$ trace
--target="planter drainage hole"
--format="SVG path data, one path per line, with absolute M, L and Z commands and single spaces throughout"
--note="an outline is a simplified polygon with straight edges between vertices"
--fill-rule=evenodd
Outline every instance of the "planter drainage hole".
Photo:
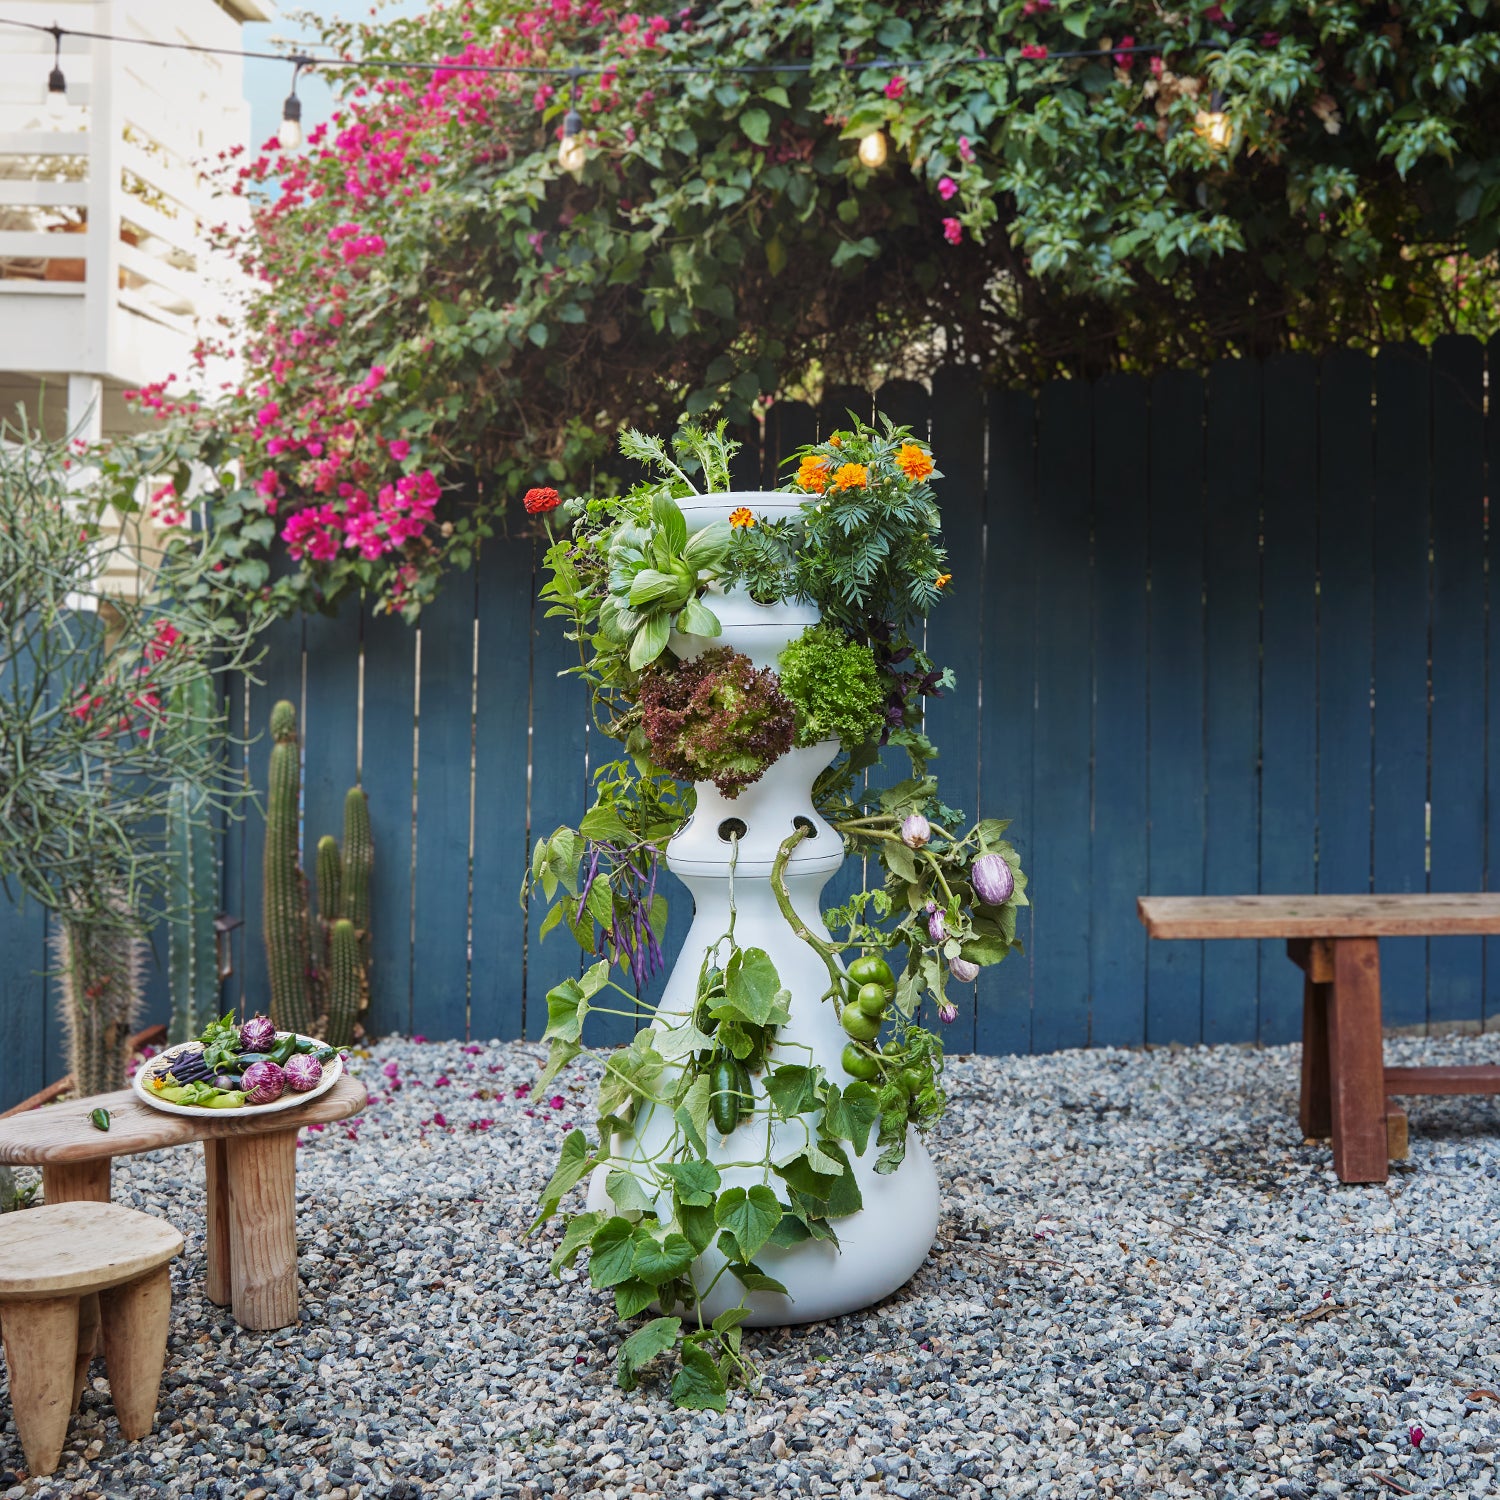
M 806 830 L 808 840 L 815 839 L 818 835 L 818 830 L 812 820 L 800 815 L 793 818 L 792 822 L 794 830 Z
M 748 831 L 747 826 L 744 821 L 738 818 L 730 818 L 721 822 L 718 826 L 717 832 L 720 839 L 727 843 L 736 838 L 744 839 Z

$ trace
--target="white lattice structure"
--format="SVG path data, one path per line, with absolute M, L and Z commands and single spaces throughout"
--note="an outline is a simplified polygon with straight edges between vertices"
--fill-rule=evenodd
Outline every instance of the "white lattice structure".
M 53 435 L 118 431 L 138 425 L 120 397 L 123 390 L 188 373 L 191 350 L 232 304 L 239 273 L 211 252 L 205 231 L 234 217 L 239 202 L 213 195 L 204 174 L 223 150 L 250 144 L 240 58 L 66 37 L 59 62 L 67 82 L 67 110 L 58 118 L 46 105 L 54 44 L 51 36 L 0 23 L 0 407 L 12 418 L 18 402 Z M 0 19 L 229 49 L 241 46 L 241 23 L 269 19 L 274 7 L 261 0 L 0 0 Z

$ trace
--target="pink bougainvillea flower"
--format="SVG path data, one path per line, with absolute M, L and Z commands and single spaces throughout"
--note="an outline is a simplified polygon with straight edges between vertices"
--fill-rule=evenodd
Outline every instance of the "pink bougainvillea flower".
M 956 195 L 958 191 L 958 185 L 951 177 L 945 176 L 939 180 L 938 189 L 940 197 L 946 201 Z
M 451 1081 L 446 1074 L 441 1074 L 433 1080 L 432 1085 L 434 1088 L 450 1086 Z
M 949 217 L 943 220 L 943 229 L 944 237 L 949 244 L 957 245 L 962 240 L 963 230 L 961 222 L 957 218 Z
M 1121 50 L 1113 53 L 1113 60 L 1118 67 L 1128 69 L 1132 66 L 1133 56 L 1130 52 Z M 1128 34 L 1120 39 L 1119 48 L 1126 49 L 1133 47 L 1135 43 L 1134 35 Z
M 446 1128 L 448 1123 L 444 1115 L 440 1112 L 433 1115 L 432 1119 L 432 1123 L 441 1128 Z
M 1414 1425 L 1410 1427 L 1408 1435 L 1411 1443 L 1414 1448 L 1420 1448 L 1425 1437 L 1425 1433 L 1422 1427 L 1418 1425 Z
M 398 438 L 389 443 L 388 450 L 392 458 L 398 462 L 404 461 L 409 455 L 411 446 L 409 441 L 403 438 Z
M 959 136 L 957 149 L 960 158 L 967 163 L 975 160 L 975 154 L 968 136 Z
M 562 1095 L 556 1095 L 549 1098 L 548 1103 L 549 1108 L 556 1110 L 564 1109 L 566 1101 Z
M 900 75 L 894 75 L 885 86 L 884 92 L 886 99 L 895 100 L 902 98 L 906 88 L 906 79 Z
M 1021 49 L 1020 56 L 1026 60 L 1045 60 L 1048 55 L 1048 48 L 1041 44 L 1026 44 Z

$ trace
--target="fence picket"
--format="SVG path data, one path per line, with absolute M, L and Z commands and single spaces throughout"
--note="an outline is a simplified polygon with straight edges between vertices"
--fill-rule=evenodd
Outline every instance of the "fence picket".
M 1480 890 L 1484 876 L 1485 785 L 1485 545 L 1484 350 L 1474 340 L 1452 337 L 1438 340 L 1432 349 L 1432 488 L 1433 508 L 1431 788 L 1431 890 Z M 1429 951 L 1428 1018 L 1433 1023 L 1479 1018 L 1483 1003 L 1483 939 L 1461 938 L 1431 943 Z
M 1209 459 L 1205 487 L 1205 833 L 1204 890 L 1216 894 L 1254 891 L 1258 877 L 1259 836 L 1258 773 L 1260 705 L 1260 456 L 1261 452 L 1260 367 L 1246 360 L 1215 365 L 1208 382 L 1206 443 Z M 1255 1035 L 1258 1016 L 1258 945 L 1253 942 L 1215 942 L 1204 946 L 1202 1041 L 1214 1043 Z
M 1375 363 L 1376 389 L 1374 516 L 1374 589 L 1373 888 L 1385 892 L 1427 890 L 1428 706 L 1430 482 L 1430 389 L 1427 350 L 1395 345 L 1382 350 Z M 1383 1017 L 1387 1026 L 1421 1025 L 1427 1018 L 1427 938 L 1385 939 L 1381 945 Z
M 1263 374 L 1264 449 L 1261 702 L 1262 706 L 1259 856 L 1259 891 L 1272 895 L 1315 890 L 1318 768 L 1317 714 L 1318 610 L 1317 577 L 1318 367 L 1311 359 L 1281 355 L 1267 362 Z M 1301 975 L 1287 959 L 1283 942 L 1265 942 L 1260 951 L 1260 1039 L 1281 1043 L 1301 1037 L 1302 999 Z
M 1100 381 L 1094 399 L 1094 575 L 1092 664 L 1095 730 L 1092 861 L 1089 930 L 1092 984 L 1092 1040 L 1100 1046 L 1137 1043 L 1144 1033 L 1147 938 L 1136 914 L 1135 900 L 1148 886 L 1148 751 L 1149 569 L 1147 528 L 1142 524 L 1148 501 L 1148 410 L 1146 385 L 1139 380 L 1116 376 Z
M 1201 891 L 1204 868 L 1204 624 L 1202 598 L 1203 562 L 1203 383 L 1200 375 L 1174 370 L 1154 378 L 1151 388 L 1150 441 L 1150 661 L 1149 882 L 1155 894 L 1193 894 Z M 1202 1032 L 1202 944 L 1158 941 L 1148 946 L 1146 1040 L 1153 1043 L 1200 1041 Z

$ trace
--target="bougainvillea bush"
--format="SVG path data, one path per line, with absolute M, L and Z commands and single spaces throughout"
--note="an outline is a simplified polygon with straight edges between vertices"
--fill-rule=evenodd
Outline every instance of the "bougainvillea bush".
M 217 510 L 224 559 L 241 589 L 266 587 L 276 554 L 292 564 L 276 598 L 315 607 L 359 587 L 413 616 L 447 564 L 465 562 L 511 498 L 534 486 L 584 487 L 626 424 L 669 431 L 680 414 L 721 406 L 735 422 L 790 382 L 822 375 L 864 380 L 946 358 L 976 362 L 998 379 L 1025 380 L 1342 341 L 1366 342 L 1493 324 L 1494 251 L 1500 232 L 1500 40 L 1481 0 L 1189 1 L 1166 9 L 1149 0 L 734 0 L 631 10 L 587 0 L 469 0 L 421 17 L 325 28 L 339 54 L 452 61 L 427 73 L 340 70 L 341 112 L 297 153 L 270 147 L 224 164 L 226 176 L 257 204 L 253 235 L 239 248 L 259 287 L 242 341 L 246 381 L 212 417 L 155 389 L 141 398 L 169 415 L 164 460 L 189 453 L 240 465 Z M 557 137 L 576 90 L 584 158 L 575 175 L 562 168 Z M 889 144 L 884 166 L 862 165 L 856 145 L 878 130 Z M 578 78 L 483 70 L 578 65 Z

